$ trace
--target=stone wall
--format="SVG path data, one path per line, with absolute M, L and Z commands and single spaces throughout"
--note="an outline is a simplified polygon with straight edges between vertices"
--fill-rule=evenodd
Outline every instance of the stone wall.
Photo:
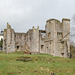
M 26 34 L 24 33 L 15 33 L 15 49 L 16 51 L 25 50 L 25 47 L 26 43 L 25 45 L 26 39 Z
M 39 30 L 39 49 L 40 53 L 46 53 L 45 50 L 45 41 L 46 31 L 44 30 Z

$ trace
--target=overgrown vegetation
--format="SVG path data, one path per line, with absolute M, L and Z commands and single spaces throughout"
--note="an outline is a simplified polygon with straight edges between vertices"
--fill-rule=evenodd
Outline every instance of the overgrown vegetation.
M 74 46 L 70 46 L 71 52 L 71 53 L 75 53 L 75 47 Z
M 46 54 L 42 54 L 30 55 L 21 54 L 23 53 L 21 52 L 22 53 L 18 52 L 17 54 L 17 52 L 9 54 L 6 54 L 1 52 L 0 55 L 0 75 L 51 75 L 52 71 L 53 73 L 54 71 L 55 75 L 75 75 L 75 59 L 71 59 L 58 57 L 54 57 L 50 55 Z M 22 61 L 17 61 L 15 60 L 19 57 L 29 57 L 33 60 L 31 61 L 24 62 Z
M 75 47 L 74 46 L 70 46 L 72 57 L 73 58 L 75 58 Z
M 3 39 L 1 39 L 0 43 L 0 47 L 3 47 Z

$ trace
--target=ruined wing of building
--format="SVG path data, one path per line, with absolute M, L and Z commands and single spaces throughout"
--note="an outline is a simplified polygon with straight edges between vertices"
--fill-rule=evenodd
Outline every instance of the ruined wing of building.
M 52 19 L 50 19 L 46 21 L 45 30 L 39 30 L 39 27 L 35 28 L 33 26 L 33 28 L 28 30 L 27 33 L 17 33 L 13 30 L 15 29 L 12 29 L 10 25 L 7 23 L 7 27 L 8 28 L 4 29 L 4 33 L 3 48 L 3 52 L 9 53 L 17 51 L 24 51 L 26 50 L 32 53 L 32 54 L 45 53 L 55 56 L 66 57 L 68 57 L 68 53 L 70 53 L 70 19 L 62 19 L 62 22 L 58 21 L 60 20 Z

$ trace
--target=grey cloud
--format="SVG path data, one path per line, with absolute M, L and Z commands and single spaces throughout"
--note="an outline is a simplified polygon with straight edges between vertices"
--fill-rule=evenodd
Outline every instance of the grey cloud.
M 45 29 L 45 24 L 47 23 L 45 23 L 47 19 L 51 18 L 55 18 L 61 20 L 63 18 L 70 18 L 70 20 L 73 14 L 74 12 L 75 14 L 74 6 L 75 8 L 75 0 L 0 0 L 0 29 L 2 29 L 6 27 L 6 23 L 9 22 L 9 24 L 16 30 L 14 31 L 21 32 L 25 32 L 33 26 L 37 27 L 38 24 L 40 27 L 40 29 Z

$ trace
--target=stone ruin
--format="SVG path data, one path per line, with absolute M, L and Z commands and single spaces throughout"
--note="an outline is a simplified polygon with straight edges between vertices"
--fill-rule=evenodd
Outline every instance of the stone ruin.
M 60 20 L 52 19 L 50 19 L 46 21 L 45 30 L 39 30 L 39 27 L 35 28 L 33 26 L 33 28 L 28 30 L 27 33 L 17 33 L 13 30 L 15 29 L 12 29 L 10 25 L 7 23 L 7 27 L 8 28 L 4 29 L 4 33 L 3 48 L 3 52 L 9 53 L 17 51 L 25 51 L 25 50 L 30 52 L 32 54 L 46 53 L 54 56 L 66 57 L 70 57 L 68 55 L 69 52 L 70 54 L 70 19 L 62 19 L 62 22 L 58 21 Z

